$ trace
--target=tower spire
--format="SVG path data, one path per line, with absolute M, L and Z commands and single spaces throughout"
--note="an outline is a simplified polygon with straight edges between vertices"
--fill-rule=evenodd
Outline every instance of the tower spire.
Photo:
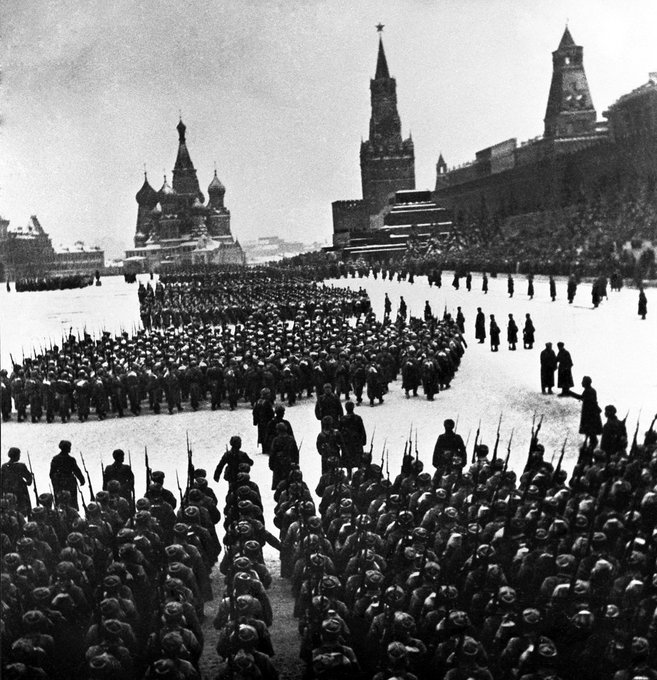
M 553 64 L 553 73 L 544 122 L 545 124 L 544 133 L 545 137 L 570 137 L 594 133 L 597 116 L 593 106 L 583 63 L 583 48 L 576 44 L 567 25 L 566 26 L 558 47 L 552 54 Z
M 385 79 L 389 79 L 390 77 L 389 71 L 386 58 L 381 35 L 379 35 L 379 44 L 377 62 L 375 77 L 376 80 Z M 383 26 L 380 23 L 379 26 Z

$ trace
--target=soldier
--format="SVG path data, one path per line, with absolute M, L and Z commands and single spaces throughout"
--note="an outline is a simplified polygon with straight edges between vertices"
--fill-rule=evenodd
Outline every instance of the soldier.
M 275 413 L 271 398 L 271 394 L 268 388 L 263 388 L 260 393 L 260 397 L 254 406 L 252 411 L 253 421 L 253 425 L 258 428 L 258 433 L 257 444 L 262 445 L 262 453 L 268 453 L 265 447 L 267 426 L 274 417 Z
M 561 390 L 559 396 L 568 396 L 570 392 L 570 388 L 574 386 L 572 371 L 573 363 L 570 353 L 566 350 L 563 342 L 557 342 L 558 351 L 556 357 L 558 365 L 557 380 L 557 385 Z
M 321 468 L 322 474 L 328 472 L 329 468 L 329 458 L 335 457 L 341 461 L 344 448 L 344 441 L 340 432 L 334 426 L 334 419 L 330 416 L 323 416 L 321 423 L 322 428 L 317 438 L 316 447 L 321 457 Z
M 80 370 L 78 373 L 78 379 L 75 383 L 74 390 L 74 395 L 77 407 L 78 418 L 80 422 L 86 422 L 90 414 L 91 394 L 91 387 L 84 370 Z
M 483 344 L 486 337 L 485 316 L 480 307 L 478 307 L 475 322 L 475 338 L 478 340 L 479 344 Z
M 638 314 L 642 320 L 646 320 L 647 310 L 647 298 L 645 294 L 643 286 L 641 284 L 639 291 L 638 310 Z
M 535 329 L 531 318 L 529 313 L 526 313 L 526 318 L 525 323 L 523 329 L 523 349 L 532 349 L 535 339 Z
M 418 361 L 415 356 L 415 352 L 409 348 L 409 356 L 407 356 L 402 366 L 402 388 L 405 392 L 406 399 L 410 399 L 410 392 L 412 389 L 413 396 L 417 396 L 417 392 L 420 384 L 420 366 Z
M 572 304 L 573 301 L 576 294 L 577 288 L 577 281 L 574 274 L 571 274 L 568 279 L 567 286 L 567 295 L 568 303 Z
M 330 416 L 334 422 L 338 422 L 338 419 L 344 414 L 343 407 L 338 396 L 334 394 L 332 386 L 329 382 L 323 385 L 323 393 L 319 396 L 315 405 L 315 415 L 318 420 L 322 421 L 325 416 Z
M 401 319 L 406 320 L 407 314 L 407 305 L 405 301 L 403 296 L 400 296 L 400 301 L 398 311 L 398 315 Z
M 508 314 L 507 335 L 507 339 L 509 346 L 509 351 L 515 351 L 518 340 L 518 327 L 514 319 L 512 314 Z
M 611 456 L 624 451 L 627 445 L 627 433 L 625 423 L 617 418 L 617 410 L 615 406 L 611 405 L 607 405 L 604 410 L 604 414 L 607 420 L 603 426 L 600 448 Z
M 153 471 L 150 476 L 153 483 L 160 485 L 159 494 L 160 494 L 158 498 L 160 498 L 171 506 L 171 508 L 175 510 L 177 505 L 177 500 L 174 494 L 169 490 L 164 487 L 165 472 L 159 471 Z M 147 492 L 145 497 L 150 499 L 149 492 Z
M 269 462 L 269 466 L 273 473 L 272 486 L 272 490 L 275 490 L 280 482 L 288 477 L 290 471 L 293 465 L 298 465 L 299 461 L 299 453 L 298 448 L 293 436 L 289 434 L 285 424 L 279 421 L 276 425 L 276 433 L 271 443 L 269 453 L 270 457 Z
M 25 385 L 24 372 L 21 366 L 15 364 L 14 370 L 10 379 L 11 395 L 12 393 L 17 414 L 17 421 L 21 422 L 26 419 L 27 400 L 25 390 Z
M 14 494 L 18 511 L 26 517 L 31 510 L 31 503 L 29 495 L 29 487 L 33 481 L 32 475 L 25 464 L 20 461 L 21 450 L 16 447 L 11 447 L 8 452 L 9 461 L 3 464 L 0 468 L 0 484 L 3 494 L 8 493 Z
M 392 304 L 387 293 L 385 293 L 384 306 L 384 319 L 388 318 L 389 319 L 391 312 L 392 308 Z
M 78 486 L 84 486 L 85 480 L 76 460 L 70 454 L 71 446 L 71 442 L 63 439 L 59 444 L 60 453 L 56 454 L 51 461 L 50 472 L 50 477 L 55 495 L 55 502 L 59 505 L 61 493 L 67 491 L 70 495 L 70 506 L 76 510 L 79 510 L 78 501 Z
M 588 376 L 583 376 L 582 383 L 583 391 L 581 395 L 577 395 L 571 392 L 570 394 L 580 400 L 582 404 L 579 432 L 585 436 L 589 443 L 591 450 L 595 450 L 598 440 L 598 435 L 602 433 L 601 410 L 598 405 L 597 398 L 597 392 L 592 386 L 592 379 Z
M 245 463 L 252 467 L 253 461 L 246 452 L 241 451 L 242 439 L 238 436 L 233 436 L 230 440 L 230 449 L 225 452 L 215 470 L 213 478 L 215 482 L 219 481 L 222 472 L 225 467 L 224 478 L 230 484 L 234 483 L 239 472 L 239 466 Z
M 489 285 L 487 273 L 484 271 L 482 275 L 482 292 L 485 294 L 489 293 L 488 292 L 488 287 Z
M 0 369 L 0 387 L 1 391 L 0 398 L 0 408 L 2 416 L 2 420 L 5 422 L 11 420 L 12 404 L 11 388 L 8 376 L 8 373 L 6 369 Z
M 540 366 L 541 388 L 542 393 L 553 394 L 552 388 L 554 387 L 554 374 L 557 367 L 557 357 L 552 348 L 552 342 L 547 342 L 544 350 L 541 351 L 540 358 Z
M 285 412 L 285 408 L 282 404 L 278 404 L 274 409 L 274 416 L 267 424 L 265 437 L 265 441 L 263 445 L 263 452 L 269 454 L 272 442 L 277 433 L 277 426 L 282 423 L 285 427 L 286 433 L 294 438 L 293 428 L 288 420 L 284 418 Z
M 529 274 L 527 278 L 528 278 L 528 287 L 527 294 L 530 300 L 533 299 L 534 295 L 534 278 L 533 274 Z
M 456 323 L 458 327 L 461 334 L 465 334 L 465 317 L 462 311 L 460 306 L 457 308 Z
M 108 489 L 108 483 L 112 480 L 116 480 L 121 484 L 120 495 L 133 505 L 134 501 L 134 475 L 130 465 L 124 464 L 125 454 L 122 449 L 115 449 L 112 455 L 115 462 L 104 468 L 103 483 L 103 489 Z
M 497 323 L 493 314 L 491 314 L 490 317 L 489 333 L 490 337 L 491 351 L 496 353 L 499 349 L 500 339 L 500 329 Z
M 553 276 L 551 274 L 549 277 L 549 294 L 553 303 L 556 299 L 556 284 Z
M 467 459 L 465 446 L 462 437 L 454 432 L 455 422 L 451 419 L 444 420 L 444 433 L 439 436 L 435 444 L 432 461 L 433 466 L 437 468 L 444 468 L 451 459 L 452 455 L 455 455 L 462 459 L 464 465 Z
M 514 293 L 514 280 L 511 274 L 512 273 L 509 273 L 507 279 L 507 289 L 509 296 L 509 298 L 512 298 Z
M 351 477 L 352 468 L 359 467 L 364 463 L 370 463 L 364 460 L 364 448 L 367 442 L 367 437 L 362 418 L 358 415 L 354 413 L 354 403 L 350 401 L 345 402 L 346 415 L 340 417 L 338 423 L 339 428 L 343 438 L 344 444 L 343 465 L 347 470 L 348 476 Z

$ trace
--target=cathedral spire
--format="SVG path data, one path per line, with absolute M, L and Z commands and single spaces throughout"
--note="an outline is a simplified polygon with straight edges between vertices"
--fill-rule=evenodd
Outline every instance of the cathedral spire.
M 181 118 L 176 127 L 179 139 L 179 145 L 176 159 L 173 171 L 173 177 L 172 184 L 175 191 L 180 194 L 186 194 L 192 196 L 198 195 L 200 201 L 203 203 L 205 199 L 200 190 L 195 168 L 186 145 L 186 127 Z

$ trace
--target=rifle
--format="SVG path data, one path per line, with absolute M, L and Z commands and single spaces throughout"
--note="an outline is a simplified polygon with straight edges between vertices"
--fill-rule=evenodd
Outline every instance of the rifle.
M 83 456 L 82 451 L 80 451 L 81 460 L 83 465 L 84 470 L 88 481 L 90 495 L 92 500 L 95 498 L 95 493 L 94 495 L 92 484 L 88 470 Z
M 149 487 L 151 482 L 151 469 L 149 465 L 149 461 L 147 447 L 145 444 L 144 449 L 145 470 L 146 472 L 146 491 L 148 492 Z
M 373 449 L 374 436 L 376 431 L 376 427 L 375 425 L 372 435 L 370 444 L 370 448 L 368 457 L 371 464 L 372 459 Z
M 187 476 L 187 492 L 191 487 L 194 470 L 192 459 L 192 449 L 190 443 L 188 431 L 186 433 L 187 459 L 188 457 Z
M 87 506 L 78 481 L 75 477 L 77 492 L 79 492 L 80 497 L 83 507 L 84 510 L 87 511 Z
M 481 419 L 480 421 L 479 419 L 478 427 L 476 433 L 472 456 L 472 463 L 473 465 L 476 461 L 476 455 L 478 442 L 480 434 Z
M 29 468 L 32 477 L 32 481 L 35 498 L 36 505 L 39 504 L 37 487 L 36 484 L 36 479 L 33 470 L 29 450 L 27 452 L 27 456 Z
M 384 461 L 385 449 L 387 441 L 387 436 L 384 440 L 384 442 L 381 455 L 381 462 L 380 464 L 381 470 L 383 473 L 384 465 Z
M 499 444 L 500 436 L 500 431 L 502 419 L 502 413 L 501 413 L 499 418 L 497 430 L 496 434 L 496 438 L 493 452 L 492 461 L 495 461 L 497 458 L 497 453 Z
M 416 428 L 415 435 L 415 460 L 416 462 L 419 461 L 418 441 L 417 434 L 417 430 Z
M 179 479 L 178 471 L 176 469 L 176 474 L 177 486 L 179 491 L 181 507 L 181 511 L 183 508 L 183 494 Z
M 654 429 L 655 422 L 657 421 L 657 414 L 656 414 L 653 419 L 649 428 L 648 432 L 652 432 Z
M 568 439 L 568 435 L 566 435 L 562 447 L 559 459 L 557 465 L 553 474 L 553 481 L 556 477 L 556 476 L 561 470 L 563 459 L 565 452 L 566 444 Z
M 512 438 L 513 440 L 514 429 L 512 429 L 509 441 L 507 447 L 507 453 L 505 459 L 503 470 L 503 472 L 507 472 L 510 455 Z
M 132 474 L 133 483 L 130 489 L 130 503 L 133 514 L 135 510 L 135 499 L 134 478 L 134 474 Z M 128 464 L 130 468 L 131 474 L 132 472 L 131 452 L 128 448 Z M 104 476 L 103 481 L 104 483 Z
M 639 411 L 639 415 L 637 419 L 637 423 L 635 429 L 631 446 L 629 456 L 631 458 L 637 453 L 638 447 L 637 439 L 638 435 L 639 425 L 641 415 L 641 411 Z

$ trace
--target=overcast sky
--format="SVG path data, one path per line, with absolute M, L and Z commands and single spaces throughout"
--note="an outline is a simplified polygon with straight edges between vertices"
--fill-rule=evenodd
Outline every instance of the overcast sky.
M 2 70 L 0 162 L 0 215 L 22 225 L 35 213 L 56 244 L 82 239 L 91 245 L 106 239 L 131 247 L 136 219 L 135 194 L 142 184 L 144 162 L 152 185 L 159 190 L 164 172 L 170 177 L 176 155 L 178 111 L 187 125 L 188 147 L 204 193 L 211 179 L 215 161 L 232 215 L 233 234 L 242 241 L 273 234 L 305 242 L 331 238 L 331 201 L 361 197 L 358 143 L 369 132 L 369 79 L 374 75 L 377 47 L 376 23 L 386 24 L 383 37 L 391 75 L 397 79 L 398 102 L 404 134 L 412 133 L 415 144 L 417 188 L 434 188 L 437 155 L 442 152 L 449 166 L 471 160 L 478 149 L 514 136 L 522 140 L 541 134 L 551 75 L 551 57 L 567 22 L 577 44 L 584 46 L 584 63 L 598 116 L 621 95 L 647 81 L 649 71 L 657 71 L 656 0 L 396 0 L 390 1 L 194 0 L 4 0 L 0 5 L 0 53 Z

